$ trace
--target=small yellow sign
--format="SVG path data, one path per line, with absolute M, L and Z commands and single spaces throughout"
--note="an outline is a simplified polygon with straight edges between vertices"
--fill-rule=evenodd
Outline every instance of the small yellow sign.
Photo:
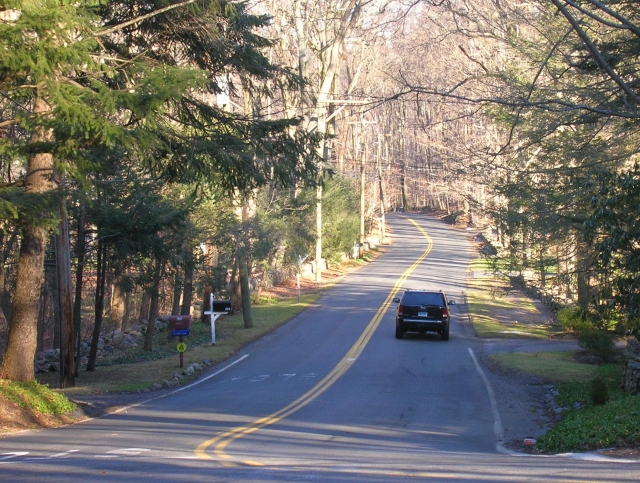
M 182 342 L 179 342 L 177 345 L 177 351 L 180 353 L 182 353 L 186 351 L 187 347 L 186 343 Z

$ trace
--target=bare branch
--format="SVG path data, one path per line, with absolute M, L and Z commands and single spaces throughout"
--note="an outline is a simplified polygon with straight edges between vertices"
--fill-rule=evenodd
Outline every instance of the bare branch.
M 479 61 L 471 57 L 466 51 L 463 46 L 459 45 L 459 48 L 467 59 L 468 59 L 472 62 L 478 65 L 488 74 L 489 72 L 487 68 Z
M 586 0 L 593 5 L 619 21 L 620 25 L 609 22 L 583 8 L 572 0 L 564 0 L 570 5 L 596 20 L 604 24 L 613 28 L 627 29 L 634 33 L 636 36 L 640 37 L 640 28 L 634 24 L 630 22 L 628 18 L 609 8 L 597 0 Z
M 19 124 L 20 121 L 16 119 L 10 119 L 12 120 L 8 120 L 0 122 L 0 128 L 3 128 L 12 125 Z
M 413 86 L 406 83 L 407 90 L 386 98 L 382 102 L 402 98 L 409 94 L 417 92 L 438 97 L 453 99 L 464 103 L 481 104 L 494 104 L 516 108 L 537 108 L 546 110 L 552 112 L 562 112 L 583 111 L 595 113 L 606 116 L 617 117 L 627 119 L 640 119 L 640 112 L 623 112 L 600 108 L 595 107 L 584 104 L 576 104 L 556 99 L 549 99 L 533 102 L 526 98 L 517 100 L 483 97 L 474 98 L 462 95 L 457 95 L 450 92 L 442 92 L 431 90 L 418 86 Z

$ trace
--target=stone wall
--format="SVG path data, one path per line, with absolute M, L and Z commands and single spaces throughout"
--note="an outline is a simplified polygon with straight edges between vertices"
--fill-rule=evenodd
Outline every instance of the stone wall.
M 147 324 L 146 320 L 139 323 L 130 324 L 126 331 L 110 330 L 102 333 L 98 341 L 96 357 L 99 359 L 113 355 L 114 349 L 121 349 L 140 345 L 143 341 L 143 335 L 146 330 Z M 60 365 L 59 366 L 60 353 L 59 349 L 49 349 L 42 352 L 38 352 L 35 357 L 34 366 L 35 373 L 58 372 Z M 85 366 L 88 361 L 91 339 L 89 338 L 82 341 L 80 345 L 80 359 L 75 362 Z M 168 329 L 168 316 L 159 316 L 155 322 L 155 332 L 163 331 Z

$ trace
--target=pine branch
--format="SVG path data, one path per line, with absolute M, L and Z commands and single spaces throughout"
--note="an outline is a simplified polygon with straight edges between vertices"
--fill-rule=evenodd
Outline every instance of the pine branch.
M 108 35 L 114 33 L 123 29 L 129 26 L 134 25 L 148 19 L 167 12 L 181 7 L 189 5 L 195 2 L 195 0 L 186 0 L 186 1 L 168 6 L 122 23 L 107 29 L 94 33 L 96 37 Z

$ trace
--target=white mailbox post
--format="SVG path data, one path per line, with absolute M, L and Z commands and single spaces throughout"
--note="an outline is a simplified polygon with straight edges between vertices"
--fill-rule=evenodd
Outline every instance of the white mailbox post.
M 210 293 L 210 305 L 209 303 L 210 310 L 204 311 L 204 315 L 209 315 L 211 325 L 212 345 L 215 345 L 216 341 L 215 330 L 215 321 L 222 315 L 229 313 L 231 310 L 231 300 L 214 300 L 214 295 Z

